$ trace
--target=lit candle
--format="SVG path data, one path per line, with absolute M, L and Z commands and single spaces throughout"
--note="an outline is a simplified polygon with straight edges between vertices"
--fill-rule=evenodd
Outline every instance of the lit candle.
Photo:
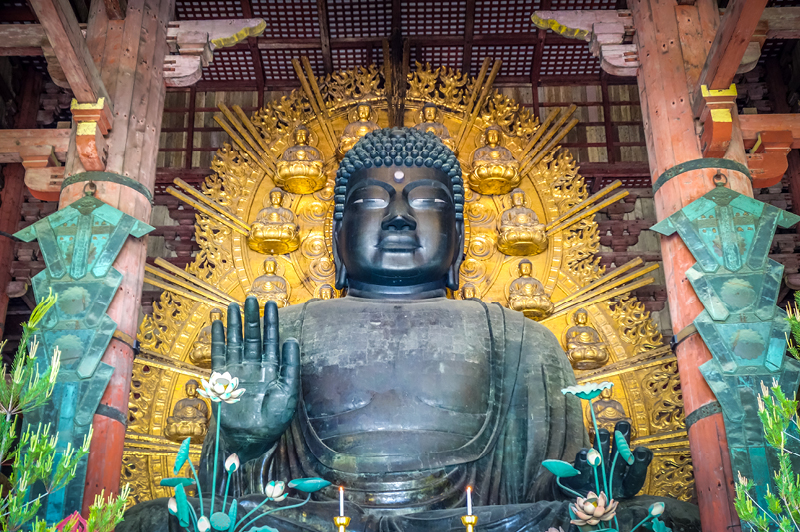
M 340 517 L 344 517 L 344 489 L 341 485 L 339 488 L 339 513 Z
M 466 488 L 467 498 L 467 513 L 468 515 L 472 515 L 472 488 L 473 487 L 469 486 Z

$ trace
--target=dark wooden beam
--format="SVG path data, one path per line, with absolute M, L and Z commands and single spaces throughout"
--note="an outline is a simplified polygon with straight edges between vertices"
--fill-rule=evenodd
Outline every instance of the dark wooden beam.
M 726 89 L 730 86 L 768 0 L 730 0 L 713 42 L 707 59 L 699 80 L 699 85 L 706 85 L 709 89 L 716 90 Z M 698 87 L 695 93 L 700 93 Z
M 30 4 L 33 8 L 41 25 L 45 32 L 74 95 L 78 103 L 96 103 L 100 97 L 105 98 L 106 104 L 113 114 L 113 107 L 96 66 L 79 27 L 76 17 L 68 0 L 30 0 Z
M 184 168 L 188 169 L 192 168 L 192 164 L 194 143 L 194 137 L 196 98 L 196 86 L 191 86 L 189 93 L 189 106 L 186 136 L 186 144 L 187 150 L 185 154 Z M 263 89 L 260 93 L 263 94 Z M 162 127 L 162 132 L 165 130 Z
M 330 33 L 329 20 L 327 6 L 327 0 L 317 0 L 317 6 L 319 23 L 320 43 L 323 59 L 323 64 L 326 74 L 332 73 L 333 69 L 332 56 L 330 40 Z
M 597 163 L 587 162 L 585 163 L 578 163 L 580 174 L 585 177 L 608 178 L 626 178 L 647 177 L 651 176 L 648 162 L 618 162 L 613 164 L 605 163 Z
M 618 149 L 615 145 L 614 130 L 611 117 L 611 106 L 606 76 L 604 72 L 601 75 L 601 93 L 603 105 L 603 117 L 606 140 L 607 157 L 608 163 L 613 164 L 618 160 L 617 153 Z
M 465 17 L 464 38 L 461 72 L 469 74 L 472 60 L 472 49 L 474 34 L 475 2 L 475 0 L 467 0 Z
M 124 19 L 127 11 L 127 0 L 103 0 L 105 5 L 107 17 L 111 20 L 120 20 Z

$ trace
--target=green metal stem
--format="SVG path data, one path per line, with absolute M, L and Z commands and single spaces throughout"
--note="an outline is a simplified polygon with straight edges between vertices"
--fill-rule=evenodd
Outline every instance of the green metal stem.
M 222 402 L 220 401 L 217 408 L 216 431 L 215 451 L 214 460 L 213 480 L 212 485 L 212 494 L 210 506 L 210 515 L 214 514 L 215 491 L 216 487 L 216 481 L 218 466 L 219 441 L 220 435 L 220 419 Z M 224 502 L 223 507 L 224 509 Z
M 653 518 L 657 516 L 648 515 L 648 516 L 631 529 L 630 532 L 633 532 L 648 521 L 653 519 Z
M 257 520 L 265 516 L 278 511 L 287 509 L 296 508 L 304 505 L 309 501 L 311 497 L 311 493 L 309 493 L 305 501 L 298 504 L 273 509 L 266 512 L 254 518 L 247 523 L 243 528 L 245 528 Z M 250 515 L 259 508 L 257 506 L 242 519 L 242 520 L 246 519 Z
M 608 492 L 608 483 L 607 476 L 605 473 L 605 467 L 603 453 L 599 443 L 599 432 L 594 411 L 591 398 L 589 401 L 590 410 L 595 436 L 595 440 L 594 445 L 601 457 L 601 464 L 603 467 L 603 476 L 604 486 L 606 490 L 607 497 L 611 500 L 611 496 Z M 597 469 L 595 466 L 595 476 L 598 492 L 600 491 L 597 476 Z
M 560 479 L 559 477 L 556 477 L 556 482 L 559 487 L 560 487 L 564 490 L 577 497 L 581 497 L 583 496 L 579 493 L 561 484 Z
M 202 516 L 204 513 L 202 492 L 199 481 L 199 478 L 195 469 L 191 461 L 192 460 L 187 460 L 189 464 L 195 480 L 197 488 L 198 496 L 200 503 L 200 510 Z
M 228 475 L 226 480 L 226 484 L 224 496 L 222 506 L 220 510 L 220 511 L 224 513 L 227 501 L 228 494 L 230 481 L 231 477 L 232 476 L 230 471 L 228 471 Z

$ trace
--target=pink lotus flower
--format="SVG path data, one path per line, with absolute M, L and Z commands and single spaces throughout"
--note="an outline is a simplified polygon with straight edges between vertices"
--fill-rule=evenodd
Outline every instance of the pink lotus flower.
M 576 503 L 570 504 L 571 523 L 580 526 L 589 525 L 593 526 L 602 521 L 610 521 L 615 515 L 618 502 L 613 500 L 609 501 L 602 491 L 598 497 L 594 492 L 589 492 L 586 498 L 578 497 Z

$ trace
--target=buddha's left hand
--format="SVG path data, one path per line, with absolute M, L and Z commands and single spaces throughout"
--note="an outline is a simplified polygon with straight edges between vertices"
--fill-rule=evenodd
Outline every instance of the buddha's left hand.
M 612 498 L 632 498 L 641 490 L 645 482 L 649 465 L 653 457 L 652 451 L 646 447 L 640 446 L 632 450 L 633 456 L 633 463 L 629 465 L 621 456 L 617 458 L 613 473 L 610 471 L 616 450 L 616 445 L 607 429 L 599 429 L 597 437 L 600 444 L 602 465 L 598 467 L 600 474 L 599 483 L 601 491 L 605 491 L 606 484 L 601 477 L 604 473 L 613 493 Z M 597 492 L 594 474 L 594 469 L 586 458 L 590 449 L 583 449 L 577 453 L 574 466 L 581 473 L 577 476 L 561 479 L 561 483 L 585 496 L 589 492 Z M 615 431 L 621 432 L 625 438 L 626 442 L 630 443 L 631 427 L 627 421 L 618 421 L 615 426 Z M 564 493 L 571 498 L 572 494 Z

